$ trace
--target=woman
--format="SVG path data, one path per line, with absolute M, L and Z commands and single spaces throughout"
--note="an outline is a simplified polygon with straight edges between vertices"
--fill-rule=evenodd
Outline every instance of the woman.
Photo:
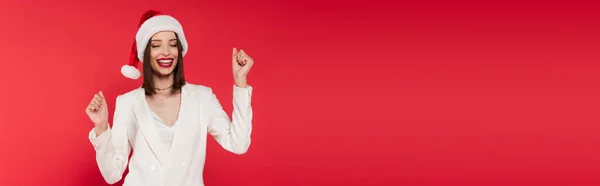
M 133 79 L 139 78 L 140 72 L 135 68 L 139 62 L 143 62 L 143 85 L 139 88 L 118 96 L 116 100 L 112 129 L 109 125 L 107 106 L 103 92 L 97 93 L 87 107 L 86 113 L 95 125 L 89 134 L 89 138 L 96 152 L 96 160 L 101 173 L 107 183 L 112 184 L 121 180 L 126 167 L 129 166 L 129 171 L 124 180 L 124 186 L 141 186 L 158 185 L 173 186 L 177 185 L 196 186 L 203 185 L 203 172 L 207 135 L 212 135 L 224 149 L 237 154 L 243 154 L 249 149 L 252 124 L 252 109 L 250 104 L 252 87 L 246 84 L 246 77 L 254 61 L 241 50 L 233 49 L 232 60 L 234 80 L 233 91 L 233 104 L 234 108 L 231 121 L 210 88 L 205 86 L 190 84 L 185 81 L 183 70 L 183 58 L 189 48 L 182 28 L 178 21 L 172 17 L 150 10 L 143 15 L 133 48 L 130 63 L 122 68 L 123 75 Z M 128 158 L 132 149 L 131 159 Z

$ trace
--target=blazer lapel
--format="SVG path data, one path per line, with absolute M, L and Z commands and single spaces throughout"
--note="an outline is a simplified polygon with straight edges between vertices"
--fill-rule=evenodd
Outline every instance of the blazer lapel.
M 198 136 L 198 127 L 200 127 L 200 124 L 197 119 L 201 113 L 198 107 L 198 101 L 196 98 L 195 93 L 187 84 L 182 88 L 181 99 L 181 108 L 179 112 L 179 117 L 176 124 L 177 126 L 171 148 L 171 154 L 173 158 L 179 158 L 183 149 L 189 148 L 195 143 L 191 140 Z
M 170 159 L 168 156 L 168 152 L 165 148 L 156 129 L 156 127 L 152 125 L 153 120 L 151 115 L 150 108 L 147 103 L 145 98 L 145 94 L 142 88 L 137 98 L 139 98 L 133 106 L 133 110 L 137 121 L 137 125 L 141 132 L 144 138 L 154 154 L 162 165 L 166 167 L 170 166 Z

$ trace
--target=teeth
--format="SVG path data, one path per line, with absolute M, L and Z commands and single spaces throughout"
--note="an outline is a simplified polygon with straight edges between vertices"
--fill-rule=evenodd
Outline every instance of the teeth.
M 170 63 L 174 60 L 158 60 L 158 62 L 163 63 Z

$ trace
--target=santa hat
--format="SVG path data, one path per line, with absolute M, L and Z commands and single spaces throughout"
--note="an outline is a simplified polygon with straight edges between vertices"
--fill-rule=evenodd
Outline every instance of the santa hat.
M 126 77 L 132 79 L 138 79 L 141 75 L 137 67 L 139 63 L 143 62 L 145 48 L 152 37 L 155 34 L 162 31 L 172 31 L 176 33 L 178 37 L 179 41 L 183 48 L 181 57 L 185 56 L 186 52 L 188 51 L 188 47 L 182 27 L 180 23 L 174 18 L 172 16 L 166 15 L 161 12 L 154 10 L 148 10 L 142 15 L 130 55 L 130 59 L 128 65 L 124 65 L 121 69 L 121 73 Z

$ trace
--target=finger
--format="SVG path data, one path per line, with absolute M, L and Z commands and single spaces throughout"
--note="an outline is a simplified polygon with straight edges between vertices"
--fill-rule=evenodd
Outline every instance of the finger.
M 92 109 L 93 110 L 94 110 L 96 106 L 95 103 L 95 99 L 92 99 L 88 105 L 88 107 Z
M 244 59 L 245 65 L 252 65 L 253 63 L 253 59 L 248 56 L 247 55 Z
M 100 107 L 102 104 L 103 106 L 103 100 L 102 102 L 101 98 L 97 99 L 93 99 L 95 100 L 93 102 L 95 106 Z
M 239 57 L 237 61 L 237 62 L 240 66 L 244 66 L 245 65 L 243 57 Z
M 237 62 L 239 65 L 243 65 L 243 58 L 239 57 L 237 58 Z
M 99 106 L 98 106 L 94 104 L 92 104 L 91 107 L 93 112 L 95 112 L 99 110 Z
M 96 104 L 99 106 L 100 104 L 101 106 L 103 101 L 99 99 L 95 99 L 94 102 Z
M 246 59 L 247 63 L 252 63 L 253 61 L 253 60 L 250 56 L 246 55 Z
M 243 49 L 240 49 L 240 50 L 237 55 L 237 57 L 238 61 L 241 61 L 245 55 L 245 53 Z
M 105 96 L 104 96 L 102 91 L 100 91 L 99 94 L 102 99 L 102 103 L 105 104 L 106 104 L 106 100 Z
M 102 105 L 103 101 L 102 102 L 101 98 L 94 98 L 93 101 L 94 105 L 98 106 Z
M 89 104 L 86 108 L 86 113 L 89 113 L 87 114 L 92 113 L 92 108 Z
M 234 47 L 233 50 L 232 56 L 232 60 L 233 62 L 237 62 L 237 55 L 238 53 L 237 48 Z
M 239 51 L 239 54 L 238 59 L 242 59 L 246 56 L 247 56 L 244 50 L 243 49 Z
M 92 113 L 96 111 L 97 110 L 95 106 L 93 104 L 89 104 L 87 110 Z
M 238 65 L 242 65 L 242 62 L 239 57 L 238 59 L 237 57 L 236 62 Z
M 248 60 L 252 60 L 252 59 L 245 51 L 241 50 L 240 52 L 241 54 L 241 58 L 244 59 Z
M 97 101 L 98 100 L 101 104 L 104 103 L 105 103 L 105 99 L 103 94 L 104 93 L 100 92 L 98 93 L 97 93 L 95 97 Z
M 248 63 L 252 60 L 247 56 L 246 55 L 243 59 L 243 61 L 244 65 L 248 65 Z
M 242 68 L 243 71 L 248 72 L 250 69 L 252 65 L 248 63 L 249 64 L 244 65 Z
M 95 110 L 96 110 L 101 106 L 96 102 L 94 102 L 91 104 L 94 109 Z
M 240 56 L 240 61 L 241 61 L 243 65 L 245 65 L 252 59 L 244 52 L 246 51 L 241 50 L 240 53 L 241 53 Z
M 97 94 L 95 94 L 94 97 L 93 101 L 94 100 L 102 101 L 103 97 L 102 99 L 101 95 Z

